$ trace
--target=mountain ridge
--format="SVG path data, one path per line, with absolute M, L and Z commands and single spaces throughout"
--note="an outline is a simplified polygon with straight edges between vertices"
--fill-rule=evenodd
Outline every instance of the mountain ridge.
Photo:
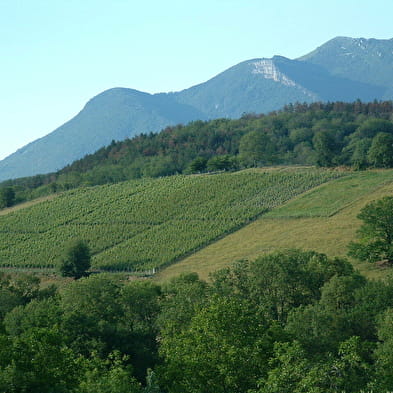
M 384 40 L 342 37 L 336 37 L 303 56 L 292 60 L 282 56 L 275 56 L 271 58 L 254 58 L 235 65 L 204 82 L 178 92 L 150 94 L 133 89 L 118 87 L 106 90 L 89 100 L 77 115 L 47 135 L 24 146 L 11 155 L 0 161 L 0 181 L 9 179 L 53 172 L 109 144 L 113 140 L 123 140 L 142 133 L 157 132 L 167 126 L 198 120 L 205 120 L 217 118 L 236 118 L 245 113 L 267 113 L 281 108 L 289 103 L 323 101 L 388 100 L 393 98 L 393 39 Z

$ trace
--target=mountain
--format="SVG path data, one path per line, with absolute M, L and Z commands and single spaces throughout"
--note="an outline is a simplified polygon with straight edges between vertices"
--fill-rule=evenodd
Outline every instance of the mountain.
M 328 101 L 353 101 L 359 98 L 364 101 L 369 101 L 382 96 L 385 92 L 385 88 L 364 82 L 351 80 L 340 76 L 332 75 L 322 66 L 304 61 L 293 60 L 280 56 L 275 56 L 271 59 L 255 59 L 243 62 L 229 69 L 204 83 L 175 94 L 177 101 L 194 107 L 204 113 L 210 118 L 227 117 L 231 118 L 238 117 L 245 113 L 264 113 L 279 109 L 288 103 L 301 102 Z
M 179 92 L 171 93 L 150 94 L 130 89 L 118 88 L 108 90 L 91 99 L 78 115 L 48 135 L 27 145 L 0 162 L 0 181 L 8 179 L 55 171 L 76 160 L 108 144 L 113 140 L 121 140 L 142 133 L 156 132 L 168 125 L 221 117 L 236 118 L 245 113 L 264 113 L 279 109 L 287 104 L 296 102 L 333 101 L 352 101 L 359 99 L 365 101 L 393 99 L 393 39 L 389 40 L 337 37 L 308 54 L 296 60 L 292 60 L 281 56 L 275 56 L 270 59 L 262 58 L 249 60 L 234 66 L 205 82 Z
M 108 144 L 113 140 L 121 140 L 143 132 L 157 131 L 168 125 L 188 122 L 194 119 L 204 119 L 205 115 L 197 110 L 185 104 L 178 103 L 169 94 L 157 94 L 153 95 L 130 89 L 114 88 L 103 92 L 89 101 L 80 113 L 72 119 L 48 135 L 27 145 L 0 162 L 0 180 L 52 172 L 62 168 L 68 164 Z
M 393 38 L 388 40 L 342 37 L 336 37 L 308 54 L 298 59 L 301 61 L 314 64 L 322 67 L 333 75 L 355 81 L 377 86 L 384 89 L 384 94 L 380 99 L 392 99 L 393 95 Z

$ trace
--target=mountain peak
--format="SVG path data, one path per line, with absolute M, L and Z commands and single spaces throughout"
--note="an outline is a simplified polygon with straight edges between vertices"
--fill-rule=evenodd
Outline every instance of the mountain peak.
M 330 101 L 352 101 L 359 99 L 365 101 L 393 99 L 393 39 L 386 40 L 343 37 L 338 36 L 325 43 L 312 52 L 295 61 L 282 56 L 275 56 L 271 58 L 256 58 L 242 62 L 224 71 L 207 81 L 179 92 L 154 94 L 147 93 L 127 88 L 118 87 L 106 90 L 92 98 L 85 106 L 83 110 L 72 119 L 45 137 L 35 141 L 0 162 L 0 181 L 7 179 L 54 171 L 108 144 L 113 140 L 120 140 L 143 133 L 156 132 L 167 126 L 197 120 L 240 117 L 244 113 L 265 113 L 279 109 L 287 104 L 297 102 Z
M 331 74 L 358 82 L 367 83 L 386 88 L 393 89 L 392 75 L 393 53 L 393 39 L 356 38 L 344 37 L 335 37 L 308 54 L 297 60 L 308 62 L 322 67 L 329 71 Z M 383 96 L 382 99 L 392 98 L 389 96 Z

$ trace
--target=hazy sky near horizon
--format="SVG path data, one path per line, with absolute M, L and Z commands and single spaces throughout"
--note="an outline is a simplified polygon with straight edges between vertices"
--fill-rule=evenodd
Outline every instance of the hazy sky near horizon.
M 196 1 L 166 0 L 127 1 L 121 0 L 0 0 L 0 160 L 28 143 L 49 133 L 77 114 L 88 100 L 106 89 L 114 87 L 126 87 L 152 93 L 181 90 L 203 82 L 239 62 L 250 59 L 278 55 L 294 58 L 304 55 L 336 36 L 343 36 L 386 39 L 393 38 L 393 0 L 332 0 L 325 2 L 314 0 L 282 0 L 278 2 L 259 0 L 200 0 Z

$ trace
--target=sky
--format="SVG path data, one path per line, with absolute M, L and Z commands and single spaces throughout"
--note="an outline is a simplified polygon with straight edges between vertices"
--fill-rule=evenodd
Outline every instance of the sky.
M 293 59 L 310 52 L 327 41 L 337 36 L 389 39 L 393 37 L 393 0 L 296 0 L 189 0 L 0 0 L 0 160 L 30 142 L 46 135 L 76 115 L 89 99 L 107 89 L 115 87 L 127 87 L 151 93 L 177 91 L 202 83 L 235 64 L 249 59 L 281 55 Z

